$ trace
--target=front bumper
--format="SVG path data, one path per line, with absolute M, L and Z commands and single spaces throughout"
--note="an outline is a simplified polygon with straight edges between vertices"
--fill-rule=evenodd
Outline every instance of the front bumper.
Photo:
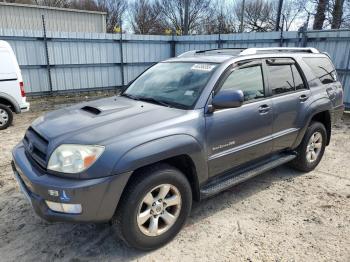
M 118 202 L 131 173 L 125 173 L 117 175 L 94 179 L 85 180 L 62 178 L 48 174 L 32 165 L 26 154 L 22 142 L 13 149 L 13 160 L 12 165 L 15 176 L 22 190 L 30 202 L 36 214 L 46 220 L 52 222 L 59 221 L 82 222 L 105 222 L 111 219 L 116 209 Z M 71 214 L 56 212 L 49 209 L 44 200 L 61 203 L 74 204 L 82 204 L 82 212 L 79 214 Z M 49 190 L 57 191 L 59 195 L 53 196 L 49 194 Z

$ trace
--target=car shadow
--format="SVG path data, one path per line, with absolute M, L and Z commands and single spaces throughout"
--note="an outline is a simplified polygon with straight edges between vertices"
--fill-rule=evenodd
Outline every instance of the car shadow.
M 208 217 L 215 213 L 223 210 L 241 202 L 249 198 L 260 191 L 267 190 L 276 182 L 280 181 L 284 181 L 287 183 L 292 182 L 294 178 L 305 174 L 305 173 L 297 171 L 287 166 L 281 166 L 266 172 L 237 185 L 214 196 L 204 200 L 200 202 L 194 202 L 191 214 L 189 219 L 187 225 L 190 225 Z
M 31 233 L 40 234 L 33 241 L 38 241 L 38 243 L 31 243 L 31 245 L 42 245 L 40 257 L 45 254 L 47 259 L 51 260 L 60 259 L 67 259 L 70 261 L 80 261 L 101 259 L 105 260 L 126 261 L 137 259 L 149 253 L 139 251 L 128 247 L 119 239 L 114 234 L 109 224 L 72 224 L 62 223 L 50 224 L 38 219 L 31 223 L 33 228 Z M 189 227 L 194 224 L 224 209 L 228 208 L 233 204 L 238 203 L 262 190 L 268 189 L 274 182 L 281 181 L 289 182 L 304 173 L 295 171 L 285 166 L 282 166 L 251 179 L 243 183 L 221 193 L 214 197 L 204 200 L 199 203 L 195 202 L 189 219 L 185 227 Z M 45 244 L 42 244 L 44 239 Z

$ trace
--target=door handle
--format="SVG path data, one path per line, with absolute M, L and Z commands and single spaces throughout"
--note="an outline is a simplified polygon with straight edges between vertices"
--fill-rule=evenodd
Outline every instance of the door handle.
M 310 97 L 304 94 L 300 96 L 299 99 L 301 102 L 304 102 Z
M 262 105 L 259 107 L 259 113 L 261 114 L 265 114 L 269 112 L 270 108 L 270 106 L 266 104 Z

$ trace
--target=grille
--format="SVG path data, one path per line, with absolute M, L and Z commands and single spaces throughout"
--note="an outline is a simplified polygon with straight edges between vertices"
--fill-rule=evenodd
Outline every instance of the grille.
M 35 131 L 33 128 L 29 127 L 25 134 L 23 141 L 26 153 L 41 167 L 45 169 L 46 169 L 47 159 L 47 153 L 48 141 Z

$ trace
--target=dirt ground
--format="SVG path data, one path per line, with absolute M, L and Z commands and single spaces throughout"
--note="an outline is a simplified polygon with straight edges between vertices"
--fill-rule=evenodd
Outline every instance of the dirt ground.
M 323 160 L 315 171 L 304 174 L 283 166 L 261 175 L 213 198 L 194 204 L 192 213 L 185 227 L 170 244 L 153 252 L 141 252 L 128 248 L 112 234 L 108 224 L 70 224 L 62 223 L 50 224 L 36 217 L 23 194 L 19 191 L 10 166 L 12 148 L 23 138 L 25 130 L 36 117 L 53 108 L 44 98 L 33 103 L 34 108 L 31 112 L 16 116 L 14 125 L 4 131 L 0 131 L 0 261 L 52 261 L 56 260 L 71 261 L 123 261 L 134 260 L 157 261 L 350 261 L 350 118 L 346 117 L 344 121 L 334 128 L 331 144 L 326 150 Z M 64 96 L 60 101 L 65 101 Z

